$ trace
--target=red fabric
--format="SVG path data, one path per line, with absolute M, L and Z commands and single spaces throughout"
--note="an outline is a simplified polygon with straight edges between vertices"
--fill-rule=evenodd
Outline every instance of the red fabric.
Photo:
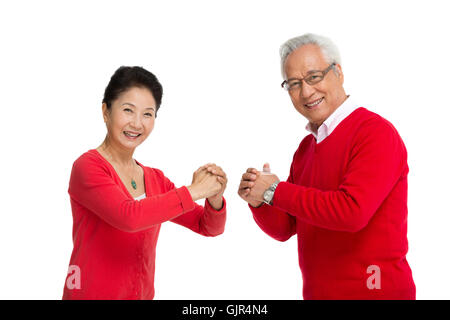
M 340 123 L 326 139 L 318 144 L 312 135 L 306 136 L 300 144 L 293 158 L 288 182 L 280 182 L 275 192 L 272 206 L 264 205 L 258 208 L 251 207 L 255 221 L 267 234 L 280 241 L 284 241 L 297 233 L 299 261 L 303 279 L 303 299 L 415 299 L 416 290 L 406 256 L 408 250 L 407 233 L 407 152 L 402 140 L 394 127 L 388 121 L 364 108 L 358 108 Z M 367 282 L 374 272 L 368 268 L 372 265 L 379 266 L 381 289 L 369 289 Z
M 69 192 L 73 216 L 73 240 L 74 246 L 69 265 L 79 266 L 81 272 L 80 289 L 64 287 L 63 299 L 154 299 L 155 250 L 161 223 L 170 220 L 205 236 L 215 236 L 223 233 L 226 219 L 225 199 L 223 207 L 220 211 L 216 211 L 205 200 L 205 207 L 196 204 L 192 199 L 186 187 L 175 188 L 173 183 L 160 170 L 140 165 L 144 170 L 146 198 L 139 201 L 134 200 L 112 167 L 94 148 L 85 153 L 74 162 L 69 185 Z

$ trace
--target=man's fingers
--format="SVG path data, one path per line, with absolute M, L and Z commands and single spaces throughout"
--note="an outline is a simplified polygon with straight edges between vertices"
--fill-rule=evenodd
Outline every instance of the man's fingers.
M 243 181 L 247 180 L 251 181 L 255 181 L 257 177 L 257 175 L 252 173 L 245 173 L 242 175 L 242 179 Z
M 255 184 L 255 182 L 249 181 L 241 181 L 239 188 L 240 189 L 248 188 L 252 188 Z
M 238 192 L 239 195 L 243 197 L 247 197 L 250 193 L 250 189 L 248 188 L 242 188 L 244 189 L 240 189 Z
M 254 168 L 248 168 L 246 172 L 248 173 L 252 173 L 257 174 L 258 172 L 258 170 Z

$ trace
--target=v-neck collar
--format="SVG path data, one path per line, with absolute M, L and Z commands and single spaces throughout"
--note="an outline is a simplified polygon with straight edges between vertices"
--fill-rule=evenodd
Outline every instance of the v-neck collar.
M 118 174 L 112 165 L 106 158 L 104 158 L 98 150 L 94 149 L 89 150 L 92 151 L 96 153 L 107 165 L 110 169 L 115 174 L 123 188 L 130 198 L 134 200 L 134 198 L 130 193 L 126 187 Z M 148 180 L 146 176 L 146 171 L 143 165 L 138 162 L 137 160 L 133 159 L 142 169 L 144 174 L 144 190 L 147 197 L 149 195 L 148 190 L 147 180 Z

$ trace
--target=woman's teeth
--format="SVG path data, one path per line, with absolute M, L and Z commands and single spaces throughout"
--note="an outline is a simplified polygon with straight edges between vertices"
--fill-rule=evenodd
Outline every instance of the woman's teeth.
M 125 130 L 124 134 L 129 137 L 134 138 L 135 138 L 141 135 L 142 134 L 133 134 L 129 132 L 126 132 Z
M 317 105 L 322 102 L 324 98 L 322 98 L 314 102 L 309 104 L 305 104 L 305 106 L 310 107 L 308 108 L 313 107 Z

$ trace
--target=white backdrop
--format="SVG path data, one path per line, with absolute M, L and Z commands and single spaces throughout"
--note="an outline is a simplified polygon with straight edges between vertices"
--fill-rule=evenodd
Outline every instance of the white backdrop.
M 163 85 L 165 92 L 154 130 L 148 140 L 136 150 L 135 159 L 148 166 L 159 168 L 178 186 L 190 184 L 193 171 L 204 163 L 215 162 L 226 170 L 230 181 L 225 196 L 228 202 L 228 217 L 225 234 L 216 238 L 205 238 L 173 223 L 163 223 L 158 244 L 155 281 L 156 299 L 301 299 L 302 281 L 298 264 L 296 236 L 284 243 L 271 239 L 257 227 L 245 203 L 236 194 L 241 174 L 249 166 L 261 167 L 267 161 L 282 180 L 286 179 L 293 154 L 304 135 L 306 121 L 292 106 L 288 96 L 281 88 L 278 48 L 288 38 L 308 32 L 326 35 L 336 42 L 341 51 L 346 91 L 366 107 L 391 121 L 403 137 L 409 153 L 409 261 L 417 288 L 417 299 L 449 299 L 449 226 L 448 185 L 449 181 L 448 120 L 449 49 L 448 34 L 450 27 L 445 1 L 198 1 L 16 1 L 0 3 L 0 82 L 1 114 L 0 299 L 60 299 L 72 249 L 72 218 L 67 189 L 72 162 L 82 153 L 101 144 L 106 132 L 101 114 L 101 97 L 112 73 L 121 65 L 140 65 L 155 73 Z

